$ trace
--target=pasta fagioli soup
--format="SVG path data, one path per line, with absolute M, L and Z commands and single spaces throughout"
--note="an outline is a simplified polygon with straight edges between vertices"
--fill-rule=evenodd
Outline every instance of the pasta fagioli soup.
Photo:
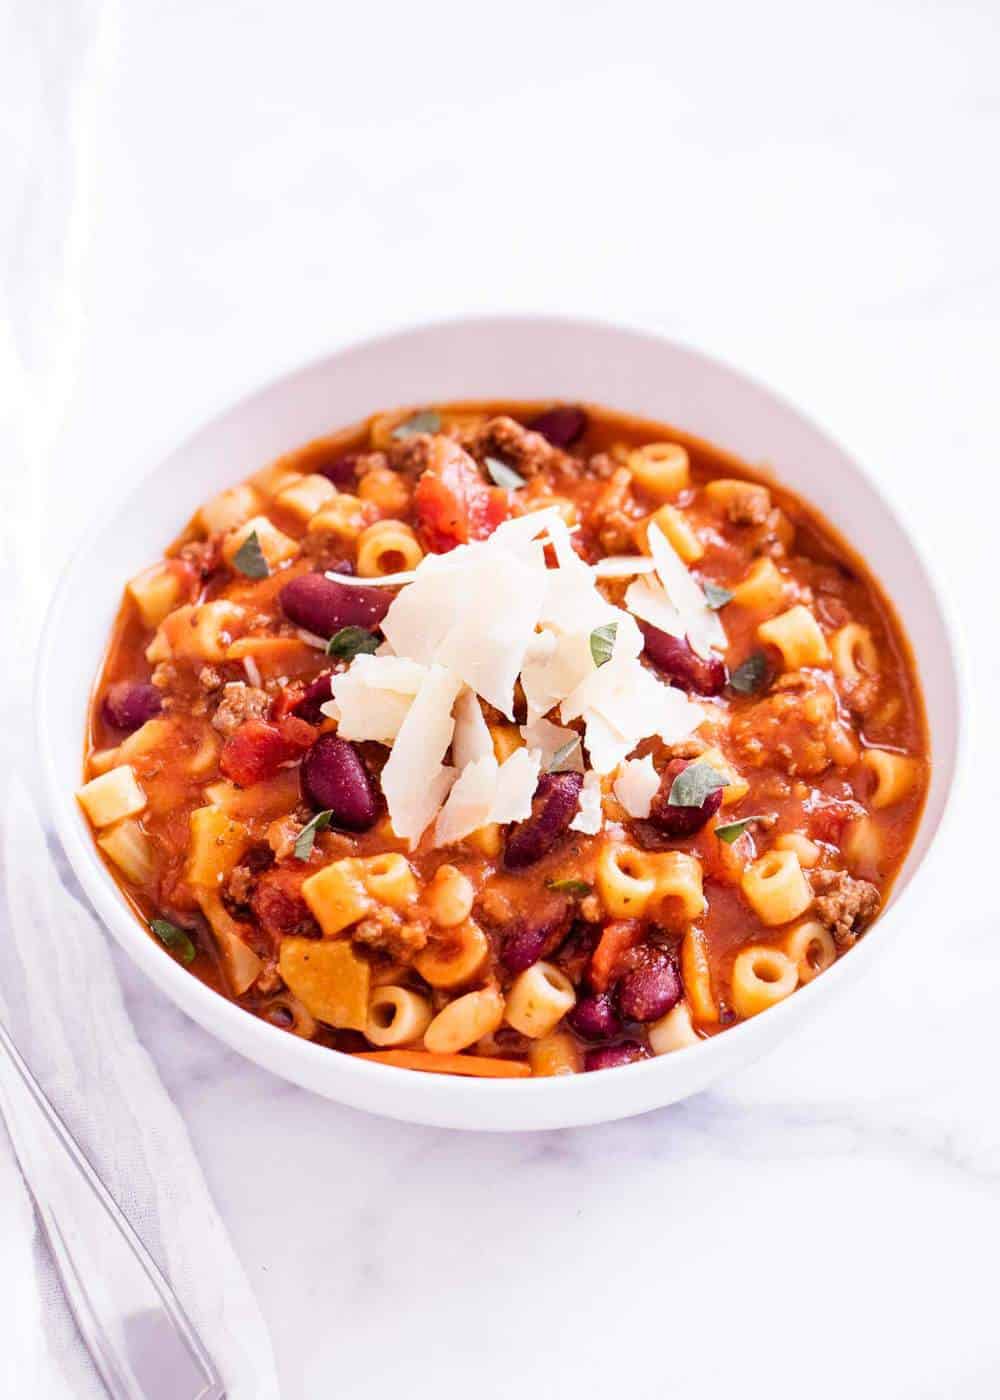
M 177 542 L 127 585 L 92 703 L 81 803 L 106 862 L 153 937 L 203 981 L 280 1030 L 397 1067 L 491 1079 L 593 1072 L 686 1048 L 774 1005 L 827 970 L 875 920 L 915 833 L 929 778 L 929 753 L 921 697 L 905 636 L 872 574 L 810 506 L 726 454 L 677 430 L 588 405 L 458 404 L 387 413 L 299 449 L 205 503 Z

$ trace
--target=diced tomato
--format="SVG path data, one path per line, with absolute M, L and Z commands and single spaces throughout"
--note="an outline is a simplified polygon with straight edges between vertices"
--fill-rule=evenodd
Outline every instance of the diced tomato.
M 614 921 L 605 926 L 590 961 L 588 979 L 594 992 L 606 992 L 616 979 L 620 964 L 625 954 L 641 940 L 643 928 L 638 920 L 627 919 Z
M 301 884 L 312 872 L 304 865 L 299 869 L 290 866 L 274 867 L 259 876 L 251 898 L 251 906 L 262 929 L 271 941 L 275 950 L 284 936 L 295 934 L 305 935 L 318 934 L 318 926 L 301 894 Z
M 487 538 L 509 514 L 508 496 L 502 489 L 486 486 L 470 457 L 455 445 L 447 444 L 448 450 L 439 453 L 433 465 L 423 472 L 417 483 L 414 498 L 420 533 L 427 548 L 434 553 L 448 552 L 460 544 Z
M 272 704 L 271 713 L 272 720 L 277 722 L 294 712 L 305 696 L 306 687 L 302 681 L 293 681 L 282 688 Z
M 220 755 L 220 770 L 237 785 L 244 788 L 273 777 L 283 763 L 298 757 L 310 747 L 317 733 L 313 726 L 293 716 L 287 716 L 276 725 L 257 719 L 245 720 L 225 742 Z

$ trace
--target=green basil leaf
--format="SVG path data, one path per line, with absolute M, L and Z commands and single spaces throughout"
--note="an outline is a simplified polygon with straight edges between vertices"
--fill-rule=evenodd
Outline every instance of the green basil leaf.
M 592 892 L 593 886 L 585 881 L 573 878 L 550 880 L 546 882 L 547 888 L 555 892 L 559 892 L 581 897 L 588 895 Z
M 157 918 L 150 921 L 149 927 L 165 947 L 184 964 L 190 964 L 194 959 L 196 950 L 192 941 L 185 930 L 162 918 Z
M 349 661 L 359 654 L 373 654 L 380 644 L 379 639 L 369 630 L 359 626 L 351 625 L 340 629 L 331 637 L 326 647 L 326 655 Z
M 718 610 L 731 601 L 734 595 L 731 591 L 709 580 L 703 584 L 703 590 L 708 607 L 713 610 Z
M 546 771 L 550 773 L 555 773 L 563 771 L 576 771 L 569 762 L 579 748 L 581 743 L 580 737 L 576 736 L 554 752 L 551 758 Z
M 414 435 L 424 433 L 437 433 L 441 427 L 441 417 L 435 410 L 425 410 L 416 413 L 393 429 L 391 436 L 398 441 Z
M 701 807 L 712 793 L 726 786 L 726 779 L 709 763 L 700 760 L 690 764 L 682 770 L 674 780 L 670 790 L 668 801 L 670 805 L 681 807 Z
M 715 835 L 726 844 L 732 845 L 743 833 L 751 823 L 761 819 L 761 814 L 752 814 L 745 817 L 715 827 Z
M 253 579 L 260 579 L 268 577 L 270 572 L 267 561 L 263 554 L 256 530 L 250 532 L 245 540 L 233 558 L 233 565 L 236 569 L 247 577 Z
M 612 622 L 594 629 L 590 636 L 590 650 L 595 666 L 599 668 L 611 660 L 618 626 L 617 622 Z
M 315 815 L 302 829 L 298 835 L 294 844 L 294 854 L 296 858 L 303 861 L 308 860 L 313 850 L 316 834 L 325 829 L 329 826 L 333 814 L 330 808 Z
M 525 480 L 519 473 L 502 461 L 493 457 L 486 457 L 484 463 L 489 474 L 495 485 L 510 490 L 516 490 L 525 485 Z
M 729 683 L 730 688 L 741 694 L 753 694 L 762 689 L 766 683 L 768 675 L 768 663 L 764 653 L 759 651 L 752 654 L 731 672 Z

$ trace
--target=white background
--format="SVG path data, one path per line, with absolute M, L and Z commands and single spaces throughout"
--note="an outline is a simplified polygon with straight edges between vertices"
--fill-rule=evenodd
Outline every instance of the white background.
M 871 467 L 942 568 L 966 627 L 984 719 L 995 691 L 1000 278 L 1000 17 L 995 3 L 583 3 L 222 3 L 218 0 L 6 0 L 4 31 L 29 58 L 6 87 L 24 118 L 1 138 L 15 199 L 0 205 L 6 311 L 0 365 L 33 396 L 33 509 L 8 542 L 48 582 L 100 496 L 146 467 L 174 439 L 242 389 L 337 343 L 401 322 L 475 310 L 547 308 L 644 322 L 744 366 L 825 424 Z M 119 960 L 135 1022 L 181 1110 L 273 1333 L 285 1397 L 596 1397 L 992 1397 L 1000 1364 L 994 1281 L 1000 1211 L 995 850 L 998 743 L 981 723 L 974 742 L 975 781 L 952 842 L 953 872 L 860 990 L 755 1069 L 684 1105 L 613 1127 L 504 1139 L 402 1127 L 336 1108 L 245 1064 L 175 1012 Z

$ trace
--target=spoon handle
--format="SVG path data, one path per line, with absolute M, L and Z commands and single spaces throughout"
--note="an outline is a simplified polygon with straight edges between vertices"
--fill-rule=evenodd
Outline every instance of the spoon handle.
M 225 1392 L 218 1373 L 170 1287 L 35 1080 L 4 1026 L 0 1026 L 0 1108 L 80 1334 L 112 1400 L 224 1400 Z

